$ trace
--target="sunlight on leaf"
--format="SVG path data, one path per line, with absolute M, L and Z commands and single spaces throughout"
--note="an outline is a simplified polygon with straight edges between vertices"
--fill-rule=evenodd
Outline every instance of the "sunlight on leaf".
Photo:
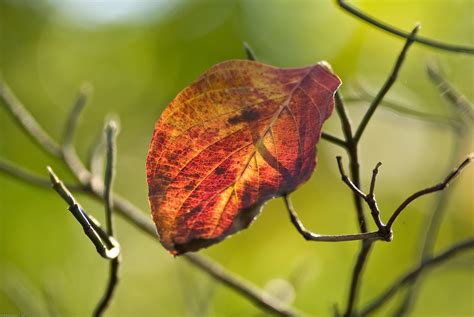
M 310 177 L 316 165 L 316 145 L 320 137 L 322 124 L 331 114 L 334 102 L 333 95 L 341 83 L 324 61 L 311 67 L 282 69 L 251 61 L 233 60 L 213 66 L 175 98 L 165 110 L 156 124 L 147 160 L 147 176 L 152 214 L 163 246 L 174 254 L 197 250 L 220 241 L 229 235 L 247 227 L 258 214 L 267 200 L 293 191 Z

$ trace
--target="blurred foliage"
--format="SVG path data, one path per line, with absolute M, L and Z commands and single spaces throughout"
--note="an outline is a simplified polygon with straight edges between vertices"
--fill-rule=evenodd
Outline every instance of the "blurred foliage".
M 244 57 L 241 41 L 248 41 L 261 61 L 280 66 L 303 66 L 321 60 L 328 60 L 344 82 L 342 93 L 350 94 L 352 83 L 360 82 L 371 92 L 381 87 L 404 41 L 376 30 L 345 14 L 331 1 L 250 0 L 234 1 L 78 1 L 0 0 L 0 73 L 31 111 L 54 137 L 60 136 L 66 114 L 81 83 L 87 79 L 94 87 L 94 95 L 84 112 L 76 142 L 81 156 L 86 157 L 87 149 L 101 129 L 105 115 L 115 113 L 121 117 L 122 132 L 119 137 L 116 189 L 148 212 L 145 176 L 145 159 L 155 120 L 170 100 L 184 87 L 210 66 L 224 60 Z M 0 174 L 0 312 L 42 316 L 48 315 L 79 316 L 89 315 L 105 287 L 107 263 L 99 258 L 54 191 L 35 188 Z M 345 304 L 352 267 L 358 247 L 357 242 L 330 244 L 305 242 L 291 225 L 281 199 L 268 203 L 262 214 L 249 229 L 203 252 L 230 269 L 262 286 L 286 285 L 288 280 L 295 285 L 295 305 L 315 315 L 328 316 L 334 303 Z M 174 259 L 155 242 L 119 218 L 116 233 L 123 247 L 122 276 L 115 299 L 109 311 L 110 316 L 261 316 L 261 312 L 250 303 L 179 259 Z M 436 183 L 444 177 L 453 137 L 448 129 L 408 119 L 380 109 L 370 124 L 361 145 L 362 180 L 366 186 L 373 164 L 383 161 L 377 192 L 384 218 L 406 196 L 419 188 Z M 307 227 L 319 233 L 348 233 L 357 231 L 351 195 L 339 179 L 334 157 L 345 152 L 323 141 L 319 146 L 319 165 L 313 177 L 293 195 L 295 205 Z M 416 21 L 422 21 L 421 35 L 474 46 L 473 1 L 394 1 L 351 1 L 371 14 L 409 31 Z M 414 44 L 400 77 L 388 98 L 409 104 L 415 109 L 446 115 L 450 109 L 426 76 L 425 62 L 435 57 L 445 69 L 447 78 L 470 99 L 474 99 L 474 64 L 471 56 L 434 50 Z M 363 304 L 400 274 L 416 263 L 424 216 L 431 211 L 434 196 L 415 202 L 394 227 L 395 235 L 392 243 L 377 243 L 367 267 L 360 299 Z M 426 280 L 414 312 L 416 316 L 473 316 L 474 280 L 471 262 L 459 259 L 435 270 Z M 45 165 L 52 165 L 64 179 L 72 179 L 59 164 L 37 149 L 12 121 L 6 112 L 0 110 L 0 155 L 46 176 Z M 438 240 L 437 250 L 473 233 L 473 171 L 471 167 L 457 182 Z M 103 207 L 99 204 L 79 195 L 85 208 L 102 220 Z M 348 106 L 356 123 L 366 104 Z M 327 131 L 339 134 L 338 118 L 334 115 L 326 127 Z M 466 153 L 474 148 L 470 133 Z M 384 316 L 395 303 L 395 299 L 380 314 Z

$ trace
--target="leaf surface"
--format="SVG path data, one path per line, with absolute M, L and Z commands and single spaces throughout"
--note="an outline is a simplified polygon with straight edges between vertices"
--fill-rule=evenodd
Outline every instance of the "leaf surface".
M 278 68 L 252 61 L 231 60 L 212 67 L 177 96 L 164 111 L 156 124 L 147 159 L 147 178 L 149 189 L 149 200 L 154 220 L 163 246 L 175 255 L 209 246 L 242 229 L 246 228 L 259 213 L 263 204 L 268 200 L 293 191 L 310 177 L 316 165 L 316 145 L 320 137 L 322 124 L 332 113 L 335 93 L 341 82 L 323 61 L 313 66 L 298 68 Z

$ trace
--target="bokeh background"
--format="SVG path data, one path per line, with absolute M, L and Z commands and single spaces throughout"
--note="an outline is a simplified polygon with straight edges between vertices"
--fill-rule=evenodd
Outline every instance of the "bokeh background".
M 118 141 L 118 165 L 115 189 L 148 213 L 145 173 L 145 160 L 155 120 L 173 97 L 210 66 L 226 59 L 245 58 L 241 42 L 249 42 L 260 60 L 273 65 L 297 67 L 327 59 L 344 82 L 341 92 L 351 95 L 357 82 L 373 93 L 381 86 L 403 44 L 403 40 L 379 31 L 349 16 L 329 0 L 297 1 L 284 0 L 236 1 L 158 1 L 0 0 L 0 70 L 2 76 L 48 132 L 59 139 L 68 112 L 80 85 L 86 80 L 94 86 L 94 94 L 83 114 L 76 140 L 79 153 L 85 159 L 89 147 L 102 127 L 105 116 L 111 113 L 121 117 L 121 131 Z M 52 190 L 36 188 L 0 173 L 0 313 L 46 316 L 56 312 L 63 316 L 89 316 L 105 287 L 108 265 L 96 252 L 61 200 Z M 351 272 L 359 243 L 307 243 L 291 226 L 281 198 L 270 202 L 250 228 L 202 252 L 226 267 L 274 293 L 282 294 L 297 307 L 315 316 L 330 316 L 334 304 L 345 305 Z M 265 315 L 247 301 L 179 258 L 172 258 L 156 241 L 117 217 L 117 236 L 123 248 L 121 280 L 108 316 L 260 316 Z M 369 125 L 361 144 L 362 179 L 366 189 L 372 166 L 379 161 L 383 162 L 377 189 L 377 197 L 385 219 L 409 193 L 442 180 L 446 172 L 455 136 L 448 128 L 407 118 L 381 108 Z M 339 179 L 334 156 L 346 153 L 323 140 L 318 146 L 319 164 L 312 178 L 293 194 L 293 201 L 306 226 L 316 232 L 329 234 L 354 233 L 357 229 L 351 194 Z M 414 44 L 398 80 L 387 98 L 427 113 L 448 116 L 451 110 L 425 74 L 426 60 L 436 60 L 443 67 L 447 79 L 470 99 L 474 101 L 474 64 L 471 56 L 440 51 Z M 351 1 L 372 15 L 409 31 L 417 21 L 423 22 L 421 35 L 474 46 L 474 2 L 439 0 L 407 1 Z M 399 219 L 394 228 L 395 236 L 392 243 L 377 243 L 368 263 L 359 301 L 365 303 L 416 262 L 426 214 L 432 212 L 435 195 L 418 200 Z M 474 277 L 472 252 L 439 267 L 426 276 L 413 316 L 472 316 L 474 312 Z M 5 110 L 0 109 L 0 156 L 46 176 L 45 165 L 52 165 L 63 179 L 73 179 L 59 161 L 50 158 L 37 148 L 14 123 Z M 437 241 L 437 251 L 473 233 L 473 169 L 469 168 L 456 182 Z M 84 208 L 102 221 L 104 208 L 98 203 L 79 195 Z M 367 104 L 363 102 L 347 104 L 353 119 L 357 123 Z M 324 130 L 341 135 L 335 114 L 326 125 Z M 472 132 L 467 132 L 462 152 L 466 154 L 473 150 Z M 399 296 L 377 314 L 384 316 L 393 310 Z

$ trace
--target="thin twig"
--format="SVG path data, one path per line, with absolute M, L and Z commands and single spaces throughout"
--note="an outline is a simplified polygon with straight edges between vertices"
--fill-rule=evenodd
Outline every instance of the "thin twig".
M 353 269 L 351 282 L 350 286 L 349 297 L 347 303 L 346 309 L 343 315 L 345 317 L 349 317 L 353 315 L 354 306 L 355 306 L 361 285 L 361 280 L 365 267 L 365 263 L 367 262 L 373 243 L 367 240 L 362 241 L 362 245 L 357 257 L 355 265 Z
M 346 145 L 348 142 L 352 142 L 353 135 L 352 134 L 352 124 L 344 104 L 344 99 L 342 95 L 338 90 L 335 94 L 335 108 L 341 123 L 341 127 L 344 137 Z
M 50 180 L 39 175 L 22 167 L 17 165 L 10 161 L 0 158 L 0 171 L 12 177 L 41 187 L 50 188 L 51 184 Z M 83 192 L 87 190 L 81 185 L 77 184 L 66 184 L 67 187 L 77 192 Z
M 390 89 L 395 82 L 397 78 L 402 65 L 405 59 L 407 51 L 413 43 L 415 36 L 420 29 L 420 25 L 418 23 L 414 28 L 407 40 L 402 50 L 399 55 L 395 64 L 389 76 L 380 90 L 375 97 L 366 113 L 362 119 L 354 136 L 355 141 L 358 142 L 360 139 L 368 123 L 386 94 Z
M 321 134 L 321 138 L 332 143 L 344 148 L 348 146 L 347 145 L 345 141 L 331 134 L 326 132 L 322 132 Z
M 369 194 L 367 195 L 374 195 L 376 180 L 378 173 L 379 168 L 383 165 L 382 164 L 381 162 L 378 162 L 373 170 L 370 186 Z
M 0 98 L 1 102 L 12 116 L 21 128 L 25 131 L 27 136 L 37 143 L 41 149 L 50 154 L 57 157 L 61 157 L 62 153 L 61 148 L 37 122 L 31 114 L 12 92 L 8 85 L 0 79 Z
M 79 119 L 81 112 L 85 106 L 90 88 L 84 86 L 81 90 L 72 107 L 64 128 L 62 150 L 62 157 L 80 183 L 85 184 L 89 182 L 91 175 L 78 156 L 73 142 L 74 137 L 77 127 L 77 123 Z
M 107 147 L 107 156 L 104 180 L 104 198 L 106 217 L 106 224 L 107 234 L 110 236 L 114 236 L 114 232 L 113 215 L 112 211 L 113 207 L 112 194 L 112 187 L 115 173 L 116 151 L 116 136 L 118 128 L 115 121 L 111 120 L 106 126 L 105 130 Z M 121 259 L 120 255 L 109 262 L 109 278 L 105 292 L 95 309 L 93 316 L 98 317 L 102 315 L 110 304 L 119 280 L 119 270 Z
M 104 199 L 106 211 L 106 225 L 107 231 L 109 235 L 114 236 L 114 228 L 112 220 L 112 210 L 113 206 L 112 195 L 112 186 L 114 179 L 116 160 L 116 137 L 118 130 L 117 123 L 112 120 L 106 125 L 105 131 L 107 147 L 106 158 L 106 166 L 104 180 Z
M 243 42 L 243 46 L 245 51 L 246 57 L 249 60 L 256 61 L 257 59 L 257 58 L 254 52 L 250 46 L 247 42 Z
M 336 156 L 338 167 L 342 181 L 359 197 L 363 199 L 367 198 L 366 197 L 365 193 L 364 193 L 360 190 L 358 186 L 356 186 L 346 174 L 344 168 L 342 164 L 342 157 L 340 156 Z
M 120 253 L 120 246 L 114 238 L 109 236 L 101 227 L 97 220 L 87 214 L 77 202 L 71 193 L 64 185 L 54 172 L 51 167 L 48 167 L 48 171 L 53 189 L 59 194 L 68 205 L 70 211 L 83 228 L 84 232 L 94 245 L 98 253 L 103 257 L 107 259 L 115 259 Z
M 384 22 L 378 20 L 372 17 L 361 11 L 353 6 L 349 5 L 345 0 L 337 0 L 337 2 L 341 8 L 353 15 L 374 26 L 385 31 L 395 35 L 406 39 L 410 38 L 412 34 L 408 33 L 390 25 Z M 474 54 L 474 47 L 465 46 L 446 43 L 440 41 L 422 37 L 415 36 L 413 40 L 421 44 L 435 48 L 443 50 L 452 52 L 461 53 Z
M 344 100 L 341 93 L 338 91 L 335 95 L 335 108 L 341 122 L 341 128 L 344 136 L 345 148 L 349 156 L 351 177 L 354 181 L 356 187 L 360 189 L 360 169 L 358 155 L 358 144 L 353 137 L 352 124 L 344 104 Z M 367 232 L 367 227 L 361 197 L 358 193 L 353 191 L 353 196 L 356 209 L 358 223 L 361 233 Z
M 392 297 L 395 295 L 398 290 L 418 277 L 422 273 L 429 269 L 441 264 L 446 261 L 451 259 L 458 254 L 474 248 L 474 238 L 471 238 L 454 245 L 438 255 L 430 258 L 400 278 L 394 283 L 378 297 L 367 306 L 361 310 L 358 316 L 365 316 L 373 312 L 379 308 Z
M 418 198 L 424 195 L 439 191 L 444 190 L 454 178 L 458 176 L 461 172 L 474 158 L 474 154 L 470 154 L 458 167 L 454 170 L 440 183 L 436 185 L 426 188 L 415 193 L 411 195 L 397 208 L 388 221 L 386 225 L 390 230 L 394 222 L 403 210 L 412 202 Z
M 294 209 L 288 194 L 283 196 L 285 203 L 285 205 L 289 213 L 291 222 L 295 226 L 298 231 L 305 239 L 309 241 L 332 242 L 352 241 L 361 240 L 377 240 L 381 239 L 380 235 L 378 231 L 372 232 L 354 234 L 342 235 L 322 235 L 311 232 L 307 230 L 299 219 L 295 210 Z
M 90 96 L 92 89 L 91 84 L 83 84 L 75 101 L 71 109 L 64 128 L 62 139 L 62 147 L 69 147 L 73 146 L 73 140 L 80 114 Z

